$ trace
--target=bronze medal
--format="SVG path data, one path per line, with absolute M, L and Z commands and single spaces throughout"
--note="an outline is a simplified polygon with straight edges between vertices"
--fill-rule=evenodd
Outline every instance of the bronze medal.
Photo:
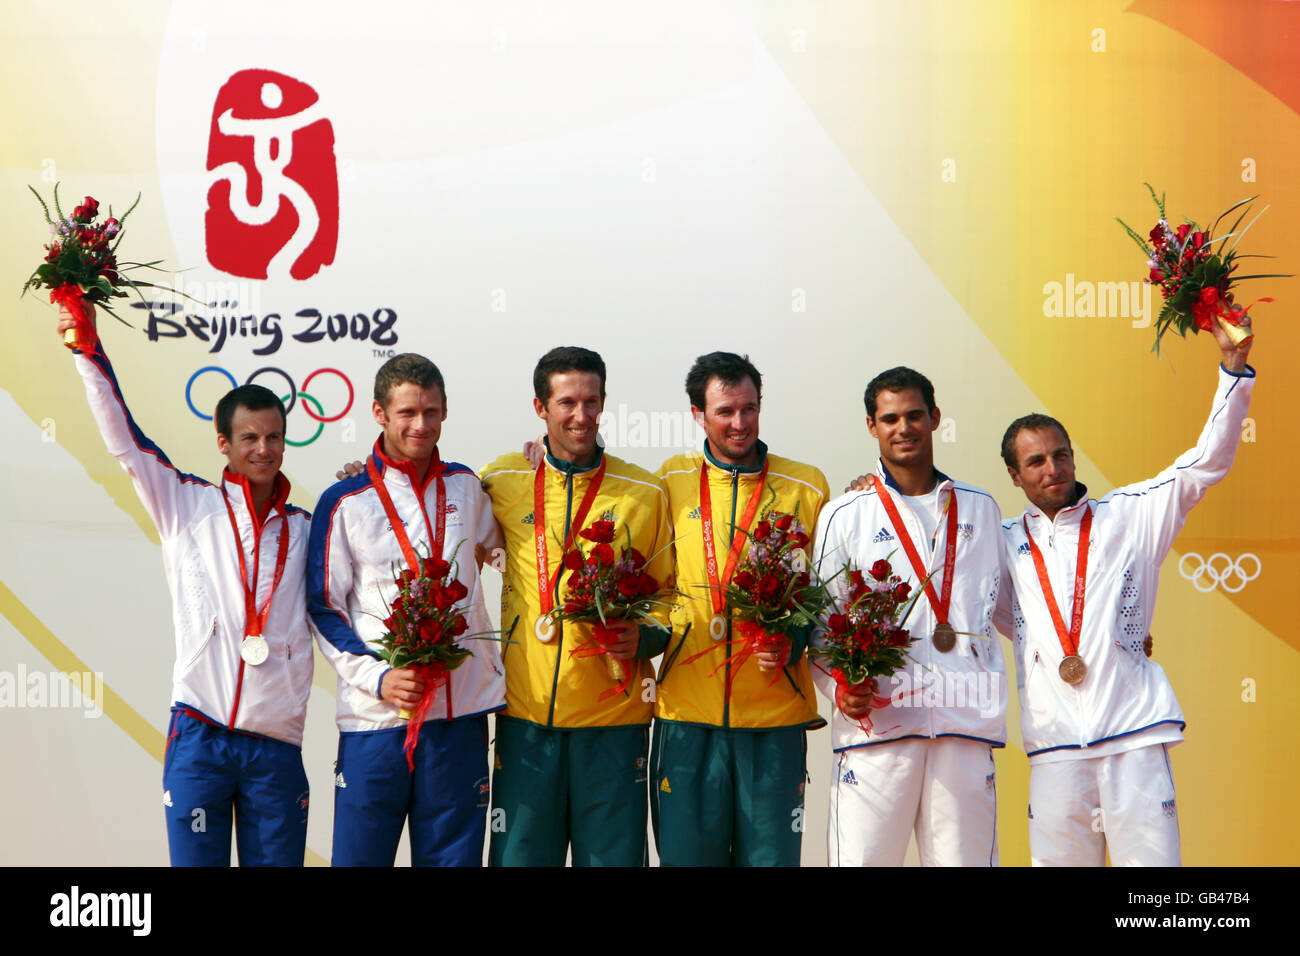
M 956 633 L 950 624 L 945 621 L 937 625 L 932 636 L 932 641 L 936 649 L 941 653 L 948 653 L 956 646 Z
M 1059 674 L 1063 681 L 1071 685 L 1078 685 L 1085 679 L 1087 672 L 1087 666 L 1078 654 L 1066 656 L 1062 661 L 1059 667 Z

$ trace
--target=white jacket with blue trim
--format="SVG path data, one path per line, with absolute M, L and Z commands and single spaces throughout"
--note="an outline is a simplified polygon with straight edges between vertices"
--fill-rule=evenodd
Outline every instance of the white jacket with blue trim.
M 922 594 L 904 625 L 917 640 L 908 650 L 913 660 L 892 678 L 877 679 L 877 694 L 891 698 L 891 705 L 871 710 L 870 732 L 834 707 L 831 723 L 833 749 L 839 751 L 905 738 L 965 737 L 1004 747 L 1008 690 L 1000 645 L 993 624 L 1001 579 L 1001 514 L 995 500 L 985 491 L 938 474 L 939 509 L 955 494 L 958 508 L 955 566 L 948 621 L 959 634 L 955 648 L 945 653 L 936 650 L 931 639 L 937 620 L 928 598 Z M 916 591 L 921 586 L 885 508 L 873 487 L 844 495 L 823 506 L 817 522 L 814 553 L 820 575 L 828 580 L 848 562 L 865 574 L 877 559 L 888 559 L 897 575 Z M 941 593 L 947 530 L 941 517 L 933 543 L 882 462 L 876 471 L 891 492 L 911 538 L 932 577 L 936 596 Z M 815 685 L 833 702 L 836 688 L 824 659 L 810 658 Z M 844 599 L 846 579 L 843 574 L 831 586 Z
M 1064 654 L 1044 597 L 1021 518 L 1003 523 L 1004 546 L 1013 594 L 1008 594 L 1009 606 L 999 609 L 998 627 L 1014 639 L 1025 749 L 1032 763 L 1099 756 L 1152 743 L 1180 743 L 1186 720 L 1161 665 L 1146 657 L 1142 645 L 1152 623 L 1161 567 L 1193 506 L 1228 472 L 1234 459 L 1254 382 L 1253 368 L 1240 375 L 1221 369 L 1209 419 L 1195 446 L 1153 479 L 1116 489 L 1099 501 L 1089 499 L 1081 484 L 1077 502 L 1049 519 L 1033 505 L 1023 515 L 1041 553 L 1067 629 L 1071 617 L 1078 539 L 1085 507 L 1093 509 L 1080 652 L 1088 671 L 1082 683 L 1071 686 L 1058 675 Z
M 308 579 L 309 607 L 321 650 L 339 674 L 337 724 L 341 732 L 375 731 L 407 726 L 397 706 L 379 697 L 380 683 L 389 666 L 377 657 L 378 640 L 387 632 L 383 622 L 397 593 L 395 574 L 407 565 L 384 508 L 366 472 L 335 484 L 319 498 L 312 528 Z M 443 720 L 480 715 L 505 707 L 505 681 L 498 635 L 474 639 L 470 636 L 492 630 L 482 593 L 476 552 L 502 549 L 502 539 L 487 496 L 476 474 L 465 465 L 446 462 L 443 474 L 446 496 L 443 558 L 450 561 L 455 552 L 457 577 L 468 589 L 465 606 L 468 629 L 458 642 L 473 654 L 450 673 L 450 684 L 437 690 L 426 720 Z M 436 525 L 437 484 L 431 473 L 423 489 L 417 489 L 410 462 L 394 462 L 384 454 L 381 436 L 371 455 L 414 549 L 421 557 L 428 556 L 431 543 L 417 494 L 422 494 L 430 522 Z
M 159 532 L 167 582 L 172 598 L 176 653 L 171 700 L 199 712 L 212 723 L 301 746 L 314 663 L 304 587 L 309 513 L 286 503 L 290 483 L 279 474 L 273 505 L 264 523 L 256 516 L 246 478 L 224 471 L 221 487 L 177 470 L 161 450 L 141 432 L 128 410 L 101 343 L 90 356 L 77 351 L 76 363 L 86 387 L 90 408 L 109 449 L 132 479 L 140 499 Z M 229 502 L 237 523 L 248 574 L 257 576 L 256 607 L 262 608 L 271 590 L 279 542 L 286 525 L 278 508 L 284 504 L 290 538 L 285 569 L 270 607 L 264 633 L 271 655 L 258 666 L 245 664 L 239 653 L 245 630 L 246 606 L 235 538 L 224 499 Z

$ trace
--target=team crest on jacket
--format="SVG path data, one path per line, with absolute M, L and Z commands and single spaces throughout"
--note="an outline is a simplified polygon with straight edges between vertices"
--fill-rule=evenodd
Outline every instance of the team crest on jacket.
M 1169 817 L 1176 817 L 1176 807 L 1174 798 L 1169 800 L 1163 801 L 1161 805 L 1164 816 Z
M 647 759 L 643 756 L 637 756 L 634 762 L 635 783 L 642 783 L 647 781 Z
M 489 779 L 486 775 L 477 779 L 473 785 L 473 790 L 477 798 L 476 808 L 486 808 L 489 803 L 489 796 L 490 792 Z
M 895 540 L 894 535 L 886 528 L 882 527 L 873 539 L 873 543 L 881 543 Z
M 969 523 L 959 523 L 957 527 L 959 540 L 969 541 L 973 539 L 974 533 L 974 525 Z

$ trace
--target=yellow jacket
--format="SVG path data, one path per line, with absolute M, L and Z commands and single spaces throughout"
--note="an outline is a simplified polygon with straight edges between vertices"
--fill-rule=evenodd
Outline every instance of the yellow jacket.
M 733 534 L 733 523 L 740 522 L 763 466 L 745 468 L 718 463 L 705 444 L 705 451 L 671 457 L 658 471 L 669 496 L 670 516 L 675 535 L 677 603 L 672 612 L 673 631 L 660 668 L 655 714 L 657 718 L 716 727 L 762 729 L 796 726 L 822 727 L 806 656 L 801 653 L 774 685 L 771 672 L 760 671 L 755 660 L 747 660 L 731 678 L 729 693 L 727 678 L 733 664 L 709 676 L 736 649 L 710 636 L 710 622 L 714 615 L 707 572 L 700 509 L 700 469 L 707 459 L 718 574 L 722 575 Z M 820 469 L 769 454 L 761 441 L 757 444 L 769 467 L 753 527 L 768 510 L 795 513 L 811 537 L 820 508 L 829 498 L 828 484 Z M 726 640 L 732 640 L 729 608 L 723 612 L 728 623 Z M 711 651 L 689 663 L 682 663 L 711 647 Z
M 512 633 L 503 653 L 506 675 L 506 715 L 549 728 L 585 728 L 648 724 L 652 716 L 653 668 L 646 659 L 628 661 L 637 671 L 625 694 L 600 702 L 600 694 L 614 686 L 604 657 L 572 658 L 570 652 L 590 637 L 590 624 L 556 622 L 550 642 L 539 640 L 536 628 L 541 613 L 534 511 L 535 470 L 520 453 L 512 453 L 495 460 L 480 473 L 506 541 L 501 627 Z M 606 472 L 582 527 L 602 519 L 615 521 L 615 553 L 629 542 L 649 560 L 644 570 L 671 591 L 673 572 L 671 538 L 667 520 L 667 498 L 659 480 L 649 472 L 611 456 L 605 456 Z M 545 460 L 545 523 L 550 583 L 555 595 L 564 541 L 597 466 L 582 469 L 547 455 Z M 639 656 L 650 658 L 662 647 L 664 631 L 643 627 Z M 558 581 L 558 598 L 552 606 L 561 606 L 569 588 L 567 571 Z M 667 626 L 669 607 L 657 608 L 655 618 Z M 574 540 L 589 552 L 591 543 L 578 537 L 574 528 Z

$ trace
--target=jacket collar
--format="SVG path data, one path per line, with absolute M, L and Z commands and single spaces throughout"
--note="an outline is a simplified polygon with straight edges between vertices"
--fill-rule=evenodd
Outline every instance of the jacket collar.
M 759 454 L 758 463 L 754 466 L 744 466 L 726 463 L 720 461 L 713 455 L 707 437 L 703 444 L 703 452 L 704 458 L 710 466 L 725 472 L 737 475 L 757 474 L 761 471 L 768 454 L 768 448 L 762 440 L 756 440 L 756 448 Z
M 385 474 L 387 470 L 391 468 L 406 476 L 412 488 L 421 493 L 431 480 L 443 471 L 443 465 L 438 448 L 434 447 L 429 468 L 422 484 L 418 478 L 414 465 L 411 461 L 396 461 L 387 456 L 382 433 L 376 441 L 373 451 L 373 456 L 381 474 Z
M 1056 527 L 1078 527 L 1081 523 L 1084 511 L 1089 501 L 1086 485 L 1076 480 L 1074 498 L 1074 503 L 1058 511 L 1054 520 L 1047 522 Z M 1046 515 L 1032 501 L 1024 511 L 1024 516 L 1031 521 L 1038 519 L 1047 521 Z
M 243 507 L 249 516 L 255 529 L 260 529 L 270 515 L 285 508 L 290 490 L 290 483 L 282 472 L 278 472 L 274 480 L 272 494 L 265 506 L 265 513 L 260 515 L 254 505 L 250 484 L 247 477 L 224 469 L 222 475 L 222 489 L 228 500 Z
M 877 475 L 881 477 L 887 487 L 897 494 L 902 495 L 904 494 L 882 460 L 878 457 L 877 468 Z M 936 480 L 936 489 L 941 489 L 946 485 L 950 486 L 953 482 L 950 477 L 935 468 L 934 473 Z
M 556 458 L 551 452 L 549 442 L 549 437 L 543 437 L 543 441 L 546 448 L 545 461 L 550 468 L 565 476 L 574 476 L 593 471 L 599 466 L 604 456 L 604 447 L 597 443 L 595 457 L 591 464 L 584 466 L 580 466 L 572 462 Z

